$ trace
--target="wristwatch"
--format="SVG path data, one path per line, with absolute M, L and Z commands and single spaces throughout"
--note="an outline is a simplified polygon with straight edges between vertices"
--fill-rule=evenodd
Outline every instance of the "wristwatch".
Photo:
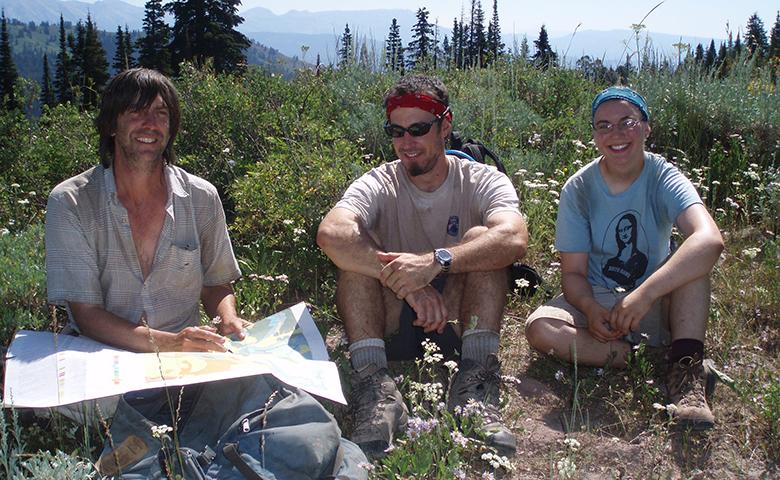
M 434 250 L 434 259 L 442 268 L 440 273 L 445 274 L 449 272 L 453 258 L 451 253 L 448 249 L 440 248 Z

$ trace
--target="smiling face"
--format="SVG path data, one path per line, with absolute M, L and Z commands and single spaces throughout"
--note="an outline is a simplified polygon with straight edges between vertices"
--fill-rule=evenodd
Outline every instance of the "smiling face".
M 415 178 L 427 176 L 433 176 L 443 168 L 446 175 L 447 165 L 445 153 L 445 142 L 451 130 L 450 121 L 445 120 L 441 122 L 435 122 L 429 132 L 419 137 L 414 137 L 407 132 L 401 137 L 392 139 L 395 151 L 409 175 L 416 184 Z M 429 122 L 435 119 L 435 115 L 418 108 L 397 108 L 391 112 L 389 119 L 390 123 L 406 128 L 415 123 L 422 122 Z
M 146 108 L 134 111 L 130 110 L 124 112 L 119 115 L 116 122 L 114 158 L 118 161 L 124 161 L 130 165 L 145 166 L 163 165 L 163 153 L 170 139 L 170 111 L 160 95 Z
M 643 117 L 639 109 L 634 105 L 624 100 L 610 100 L 602 104 L 594 115 L 593 124 L 597 126 L 606 122 L 612 125 L 612 129 L 604 133 L 594 129 L 594 140 L 597 148 L 604 158 L 607 169 L 623 173 L 633 172 L 637 169 L 641 171 L 644 159 L 644 143 L 650 132 L 650 125 L 645 121 L 641 121 Z M 619 129 L 619 124 L 628 119 L 641 120 L 632 128 Z

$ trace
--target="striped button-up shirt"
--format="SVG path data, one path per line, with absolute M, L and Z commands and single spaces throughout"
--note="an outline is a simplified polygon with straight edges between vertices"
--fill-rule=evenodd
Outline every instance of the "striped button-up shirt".
M 174 332 L 199 323 L 199 306 L 202 287 L 222 285 L 239 279 L 240 273 L 228 235 L 224 212 L 217 191 L 210 183 L 175 166 L 165 166 L 165 175 L 168 192 L 164 224 L 160 234 L 151 270 L 147 278 L 143 277 L 134 244 L 127 211 L 118 199 L 112 170 L 97 166 L 58 185 L 48 197 L 45 228 L 47 291 L 49 303 L 63 305 L 72 302 L 100 305 L 108 311 L 137 325 L 143 317 L 151 328 Z M 71 326 L 75 327 L 70 311 Z

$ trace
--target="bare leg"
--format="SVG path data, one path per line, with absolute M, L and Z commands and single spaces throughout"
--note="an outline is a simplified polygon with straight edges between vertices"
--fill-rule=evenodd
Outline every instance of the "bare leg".
M 627 355 L 630 350 L 630 345 L 621 339 L 603 343 L 597 340 L 584 328 L 577 328 L 562 320 L 550 318 L 537 318 L 526 329 L 526 336 L 530 345 L 542 353 L 551 354 L 563 360 L 571 362 L 575 360 L 574 355 L 576 349 L 576 360 L 580 365 L 599 366 L 610 365 L 617 368 L 624 368 Z
M 385 331 L 385 309 L 383 288 L 378 280 L 354 272 L 340 271 L 339 275 L 336 302 L 338 313 L 345 325 L 345 329 L 350 342 L 368 338 L 383 338 Z
M 710 300 L 710 277 L 704 277 L 683 286 L 670 293 L 669 317 L 672 340 L 687 338 L 699 340 L 703 342 L 705 338 L 706 324 L 709 316 Z

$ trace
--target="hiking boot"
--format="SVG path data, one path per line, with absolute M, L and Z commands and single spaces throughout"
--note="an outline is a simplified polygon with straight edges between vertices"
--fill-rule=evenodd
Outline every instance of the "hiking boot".
M 682 429 L 701 430 L 711 429 L 714 425 L 714 417 L 707 403 L 707 397 L 711 394 L 714 387 L 714 376 L 698 354 L 693 357 L 686 356 L 671 365 L 667 374 L 667 385 L 669 398 L 676 408 L 673 412 L 673 417 L 677 426 Z
M 394 381 L 389 375 L 388 370 L 372 364 L 354 372 L 352 379 L 352 386 L 351 399 L 354 428 L 350 439 L 359 446 L 368 457 L 372 459 L 383 457 L 393 440 L 395 433 L 399 430 L 405 428 L 408 418 L 408 410 Z
M 514 434 L 504 425 L 499 411 L 500 403 L 499 389 L 500 381 L 500 365 L 496 356 L 491 354 L 487 357 L 486 368 L 469 358 L 462 361 L 458 371 L 452 379 L 449 389 L 447 401 L 447 406 L 450 411 L 457 415 L 467 412 L 473 407 L 469 404 L 475 403 L 480 404 L 480 412 L 483 422 L 480 429 L 485 437 L 487 445 L 494 447 L 500 455 L 511 456 L 515 454 L 516 448 L 516 440 Z

